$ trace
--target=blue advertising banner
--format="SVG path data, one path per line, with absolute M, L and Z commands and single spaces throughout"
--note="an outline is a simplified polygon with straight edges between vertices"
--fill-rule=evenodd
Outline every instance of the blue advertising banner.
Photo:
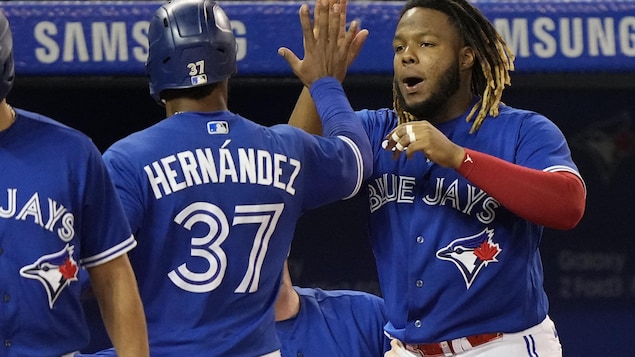
M 147 28 L 154 11 L 163 2 L 157 1 L 0 1 L 0 5 L 9 18 L 15 39 L 16 72 L 20 75 L 143 75 L 143 65 L 147 56 Z M 474 2 L 492 22 L 506 40 L 516 56 L 516 71 L 526 73 L 572 72 L 623 72 L 635 70 L 635 0 L 517 1 L 512 2 L 487 0 Z M 277 53 L 278 47 L 287 46 L 302 57 L 302 41 L 298 13 L 301 1 L 220 1 L 221 5 L 229 16 L 237 39 L 239 76 L 288 76 L 292 74 L 287 64 Z M 403 1 L 349 1 L 349 18 L 361 19 L 362 27 L 369 29 L 370 35 L 349 74 L 392 74 L 392 38 Z

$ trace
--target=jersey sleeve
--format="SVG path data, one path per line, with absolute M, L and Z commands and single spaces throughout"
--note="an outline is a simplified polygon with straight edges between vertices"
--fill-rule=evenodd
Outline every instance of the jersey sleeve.
M 317 81 L 311 86 L 310 91 L 322 122 L 323 136 L 330 137 L 337 137 L 344 141 L 351 149 L 355 155 L 357 163 L 358 177 L 362 180 L 366 178 L 370 175 L 372 168 L 372 157 L 371 146 L 368 135 L 366 133 L 356 114 L 351 107 L 349 102 L 340 83 L 332 77 L 326 77 Z M 360 182 L 355 191 L 359 190 Z
M 516 163 L 523 166 L 544 171 L 567 171 L 579 176 L 578 169 L 572 159 L 570 150 L 564 135 L 556 125 L 545 117 L 535 113 L 531 113 L 523 122 L 520 129 L 519 138 L 519 142 L 517 150 Z
M 370 148 L 370 143 L 361 123 L 352 109 L 339 82 L 332 77 L 319 79 L 311 86 L 311 92 L 323 124 L 323 136 L 310 135 L 299 129 L 286 125 L 280 125 L 276 130 L 284 136 L 294 136 L 300 146 L 304 148 L 303 161 L 303 170 L 308 170 L 306 177 L 305 203 L 304 208 L 311 209 L 337 200 L 350 198 L 356 195 L 360 189 L 363 181 L 370 175 L 372 168 L 372 154 Z
M 88 149 L 90 153 L 88 157 L 87 170 L 85 174 L 86 183 L 83 188 L 84 202 L 84 209 L 81 220 L 82 240 L 82 257 L 79 262 L 87 268 L 99 265 L 114 259 L 126 253 L 135 247 L 137 243 L 133 236 L 122 208 L 121 202 L 116 192 L 112 181 L 97 148 L 91 143 Z
M 144 211 L 143 204 L 140 199 L 141 196 L 140 191 L 141 190 L 137 175 L 126 155 L 121 151 L 111 146 L 103 155 L 103 159 L 108 170 L 120 199 L 130 227 L 133 233 L 138 231 L 142 224 Z

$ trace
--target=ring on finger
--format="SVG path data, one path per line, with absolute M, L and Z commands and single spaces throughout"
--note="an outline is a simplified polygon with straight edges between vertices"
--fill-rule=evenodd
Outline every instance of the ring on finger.
M 411 143 L 415 142 L 416 141 L 416 137 L 414 132 L 413 131 L 412 125 L 407 125 L 406 127 L 406 131 L 408 135 L 409 141 Z

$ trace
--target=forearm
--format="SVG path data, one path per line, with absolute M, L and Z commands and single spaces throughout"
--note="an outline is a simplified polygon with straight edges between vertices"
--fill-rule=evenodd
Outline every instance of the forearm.
M 352 108 L 348 100 L 340 83 L 331 77 L 320 79 L 313 84 L 310 89 L 310 93 L 314 100 L 315 106 L 321 120 L 322 126 L 323 136 L 336 136 L 349 143 L 353 149 L 357 158 L 358 163 L 361 164 L 360 171 L 364 179 L 370 175 L 372 168 L 372 152 L 369 139 L 361 122 Z
M 308 88 L 304 86 L 289 120 L 288 124 L 299 128 L 311 134 L 322 135 L 322 124 L 316 108 Z
M 127 257 L 125 254 L 109 262 L 96 267 L 90 268 L 91 282 L 99 304 L 105 327 L 119 357 L 136 357 L 149 356 L 148 339 L 144 311 L 139 297 L 137 283 Z
M 547 227 L 564 230 L 574 228 L 581 219 L 584 213 L 586 197 L 584 185 L 580 179 L 572 173 L 563 171 L 555 172 L 547 172 L 528 168 L 513 164 L 493 156 L 471 150 L 465 148 L 466 154 L 465 159 L 457 170 L 462 175 L 491 196 L 516 215 L 535 223 Z

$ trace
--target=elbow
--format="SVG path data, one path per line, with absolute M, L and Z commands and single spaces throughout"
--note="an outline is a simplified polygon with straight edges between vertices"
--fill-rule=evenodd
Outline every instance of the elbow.
M 364 144 L 359 146 L 361 155 L 363 180 L 370 178 L 373 170 L 373 153 L 370 144 L 367 138 Z
M 576 227 L 580 222 L 584 216 L 586 205 L 586 188 L 582 181 L 577 177 L 570 175 L 566 175 L 569 181 L 567 187 L 568 190 L 567 199 L 562 200 L 562 214 L 560 216 L 559 222 L 555 228 L 562 230 L 570 230 Z
M 573 207 L 564 214 L 563 215 L 561 221 L 560 219 L 556 226 L 552 228 L 562 230 L 570 230 L 574 228 L 578 225 L 582 218 L 584 214 L 584 205 L 581 207 Z
M 580 190 L 568 200 L 564 204 L 561 215 L 556 215 L 560 218 L 550 227 L 561 230 L 570 230 L 576 227 L 580 222 L 584 216 L 586 204 L 586 196 L 584 191 Z
M 372 162 L 370 159 L 364 159 L 363 164 L 362 173 L 363 171 L 363 180 L 367 180 L 371 176 L 373 167 Z

